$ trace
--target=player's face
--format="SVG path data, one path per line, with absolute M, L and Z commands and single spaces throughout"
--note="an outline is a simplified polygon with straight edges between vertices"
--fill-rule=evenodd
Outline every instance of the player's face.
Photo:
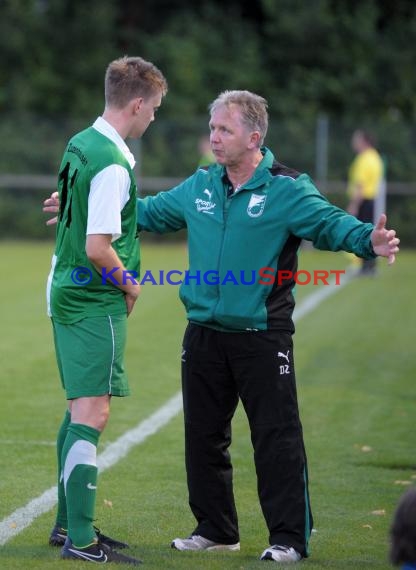
M 242 121 L 241 114 L 239 107 L 235 105 L 231 105 L 230 107 L 222 106 L 213 111 L 209 124 L 210 132 L 210 139 L 211 147 L 216 159 L 217 163 L 227 166 L 235 166 L 242 163 L 247 154 L 251 139 L 251 133 Z
M 154 121 L 156 112 L 161 105 L 162 95 L 163 94 L 159 93 L 146 99 L 141 99 L 136 112 L 136 117 L 130 133 L 131 138 L 140 138 L 147 129 L 150 123 Z

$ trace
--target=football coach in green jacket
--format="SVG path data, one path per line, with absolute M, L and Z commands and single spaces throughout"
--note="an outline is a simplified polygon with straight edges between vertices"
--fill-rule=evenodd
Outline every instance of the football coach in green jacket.
M 178 550 L 240 550 L 239 532 L 232 482 L 232 466 L 228 449 L 231 442 L 231 422 L 240 397 L 248 417 L 258 481 L 259 499 L 269 532 L 269 546 L 261 553 L 261 559 L 287 564 L 308 556 L 308 544 L 313 524 L 308 491 L 307 464 L 297 401 L 292 336 L 294 332 L 292 317 L 295 304 L 293 294 L 299 245 L 303 239 L 311 241 L 316 248 L 333 251 L 344 250 L 366 259 L 384 255 L 393 264 L 399 243 L 394 230 L 386 230 L 386 216 L 382 215 L 376 226 L 362 222 L 333 205 L 317 190 L 309 177 L 279 163 L 269 148 L 263 146 L 268 126 L 267 101 L 249 91 L 224 91 L 210 106 L 210 142 L 217 163 L 198 170 L 175 188 L 138 201 L 138 224 L 140 230 L 163 233 L 188 228 L 189 271 L 180 288 L 180 296 L 185 306 L 189 323 L 184 336 L 182 354 L 182 377 L 185 430 L 185 456 L 190 506 L 197 522 L 190 537 L 173 539 L 172 546 Z M 51 198 L 45 202 L 46 206 L 54 204 Z M 238 275 L 238 284 L 232 280 Z
M 189 538 L 173 540 L 172 546 L 178 550 L 239 549 L 239 531 L 232 486 L 232 466 L 228 449 L 231 442 L 231 421 L 240 397 L 249 420 L 258 482 L 259 499 L 269 532 L 269 546 L 260 558 L 286 563 L 295 562 L 308 555 L 308 542 L 312 527 L 307 481 L 307 467 L 297 400 L 292 340 L 294 299 L 292 293 L 297 265 L 297 252 L 302 239 L 310 240 L 316 248 L 333 251 L 346 250 L 368 260 L 382 254 L 392 263 L 399 244 L 394 231 L 385 230 L 385 215 L 375 226 L 365 224 L 328 202 L 315 187 L 309 177 L 279 163 L 269 149 L 263 146 L 268 126 L 267 102 L 261 96 L 245 91 L 225 91 L 210 106 L 210 141 L 217 164 L 202 168 L 174 189 L 140 201 L 138 205 L 139 229 L 162 233 L 188 228 L 189 272 L 180 289 L 180 296 L 186 308 L 189 323 L 185 333 L 182 352 L 182 373 L 185 425 L 186 465 L 190 506 L 198 523 Z M 268 275 L 292 275 L 292 279 L 252 279 L 253 275 L 265 275 L 264 268 L 268 268 Z M 223 278 L 239 276 L 239 283 Z M 220 278 L 214 281 L 207 276 L 210 272 Z

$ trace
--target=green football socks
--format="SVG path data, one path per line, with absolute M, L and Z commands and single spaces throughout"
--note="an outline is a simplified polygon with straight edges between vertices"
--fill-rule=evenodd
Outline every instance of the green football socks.
M 56 520 L 56 525 L 64 529 L 68 529 L 68 524 L 66 502 L 65 491 L 63 479 L 62 464 L 62 452 L 66 437 L 67 437 L 67 432 L 71 419 L 71 415 L 68 409 L 66 410 L 65 415 L 57 436 L 57 454 L 58 476 L 58 502 Z
M 67 429 L 67 435 L 63 446 L 62 458 L 63 481 L 65 490 L 68 525 L 68 534 L 74 546 L 82 548 L 92 544 L 96 540 L 96 536 L 93 525 L 95 509 L 97 481 L 97 448 L 100 432 L 92 427 L 80 424 L 70 423 Z

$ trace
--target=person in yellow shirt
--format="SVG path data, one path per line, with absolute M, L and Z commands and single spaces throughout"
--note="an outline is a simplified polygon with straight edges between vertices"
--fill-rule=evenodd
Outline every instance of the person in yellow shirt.
M 347 194 L 349 198 L 349 203 L 347 209 L 350 214 L 355 215 L 360 221 L 374 223 L 374 215 L 375 201 L 383 183 L 384 175 L 384 168 L 382 158 L 374 146 L 374 142 L 370 134 L 362 130 L 355 130 L 352 136 L 351 145 L 356 155 L 349 169 Z M 362 260 L 360 272 L 361 275 L 374 275 L 376 270 L 376 259 Z
M 199 167 L 203 166 L 207 166 L 216 162 L 216 160 L 211 148 L 210 139 L 209 135 L 204 135 L 200 137 L 198 143 L 198 147 L 200 155 L 198 163 Z

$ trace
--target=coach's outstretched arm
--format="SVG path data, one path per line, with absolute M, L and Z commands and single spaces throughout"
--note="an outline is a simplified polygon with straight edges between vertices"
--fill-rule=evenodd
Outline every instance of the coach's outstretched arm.
M 183 210 L 183 205 L 181 199 L 182 189 L 180 185 L 169 191 L 160 192 L 155 196 L 147 197 L 143 199 L 137 198 L 138 225 L 140 229 L 160 233 L 164 233 L 178 230 L 186 227 Z M 43 205 L 43 212 L 58 214 L 60 205 L 58 192 L 53 192 L 50 197 L 44 200 Z M 54 216 L 46 221 L 46 225 L 53 225 L 57 223 L 58 217 Z
M 371 240 L 374 252 L 379 256 L 388 257 L 388 264 L 393 264 L 395 261 L 395 255 L 399 250 L 398 246 L 400 242 L 399 238 L 396 237 L 396 230 L 387 230 L 386 227 L 387 216 L 382 213 L 371 235 Z
M 386 228 L 387 217 L 382 213 L 374 229 L 371 234 L 371 241 L 374 252 L 376 255 L 388 258 L 388 264 L 390 265 L 395 262 L 395 254 L 399 252 L 399 247 L 400 240 L 396 236 L 396 231 L 392 229 L 388 230 Z M 54 192 L 44 202 L 43 212 L 56 213 L 59 211 L 59 201 L 58 192 Z M 56 217 L 50 219 L 45 223 L 48 225 L 52 225 L 56 223 L 57 219 Z

